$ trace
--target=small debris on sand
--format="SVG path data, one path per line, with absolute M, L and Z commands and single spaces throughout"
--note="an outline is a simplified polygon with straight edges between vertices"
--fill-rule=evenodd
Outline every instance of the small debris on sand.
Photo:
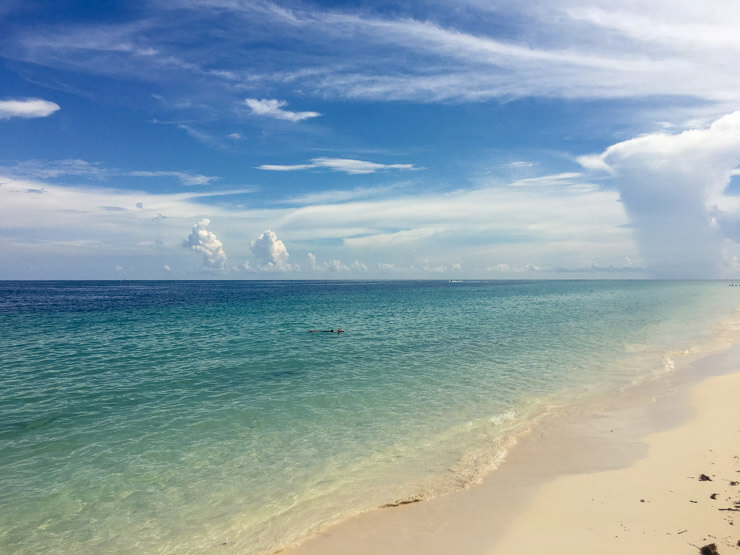
M 701 474 L 699 478 L 699 481 L 712 481 L 712 479 L 708 476 L 704 474 Z
M 700 550 L 701 555 L 719 555 L 719 552 L 716 546 L 716 544 L 712 543 L 713 544 L 708 544 L 702 547 Z
M 409 499 L 403 500 L 399 500 L 394 502 L 381 505 L 381 508 L 390 508 L 420 502 L 424 499 L 420 497 L 414 497 Z

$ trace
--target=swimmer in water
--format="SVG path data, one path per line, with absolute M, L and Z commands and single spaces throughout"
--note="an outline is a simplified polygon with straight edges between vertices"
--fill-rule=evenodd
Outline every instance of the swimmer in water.
M 321 332 L 326 333 L 335 333 L 339 334 L 344 332 L 344 330 L 340 328 L 339 328 L 335 330 L 334 329 L 328 330 L 321 330 Z M 320 331 L 318 330 L 312 329 L 314 330 L 309 330 L 310 333 L 317 333 Z

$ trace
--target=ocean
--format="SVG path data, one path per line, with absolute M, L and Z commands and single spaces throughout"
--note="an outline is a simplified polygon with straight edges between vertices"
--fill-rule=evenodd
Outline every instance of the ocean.
M 636 281 L 297 281 L 5 282 L 0 287 L 0 553 L 135 553 L 268 552 L 291 545 L 319 527 L 383 505 L 425 498 L 467 487 L 495 469 L 522 433 L 549 411 L 619 391 L 672 372 L 677 359 L 722 347 L 737 327 L 740 291 L 723 282 Z

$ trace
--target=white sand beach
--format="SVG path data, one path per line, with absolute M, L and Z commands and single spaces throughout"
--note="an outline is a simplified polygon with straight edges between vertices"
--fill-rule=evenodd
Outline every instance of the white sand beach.
M 584 413 L 562 415 L 543 423 L 521 440 L 502 465 L 479 486 L 427 501 L 371 511 L 325 530 L 290 551 L 297 554 L 370 553 L 531 553 L 548 554 L 699 553 L 702 547 L 714 545 L 718 553 L 740 553 L 740 371 L 740 348 L 734 347 L 694 362 L 691 369 L 615 398 Z

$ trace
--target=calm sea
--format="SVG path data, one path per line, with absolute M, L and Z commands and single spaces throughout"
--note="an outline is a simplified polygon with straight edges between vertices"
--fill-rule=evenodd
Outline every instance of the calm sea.
M 261 552 L 294 542 L 316 527 L 380 505 L 414 497 L 427 497 L 469 485 L 494 468 L 517 436 L 547 409 L 626 387 L 668 371 L 679 354 L 718 342 L 725 322 L 737 317 L 740 291 L 720 282 L 590 281 L 202 282 L 0 282 L 0 553 L 115 553 Z M 321 332 L 341 327 L 345 333 Z

